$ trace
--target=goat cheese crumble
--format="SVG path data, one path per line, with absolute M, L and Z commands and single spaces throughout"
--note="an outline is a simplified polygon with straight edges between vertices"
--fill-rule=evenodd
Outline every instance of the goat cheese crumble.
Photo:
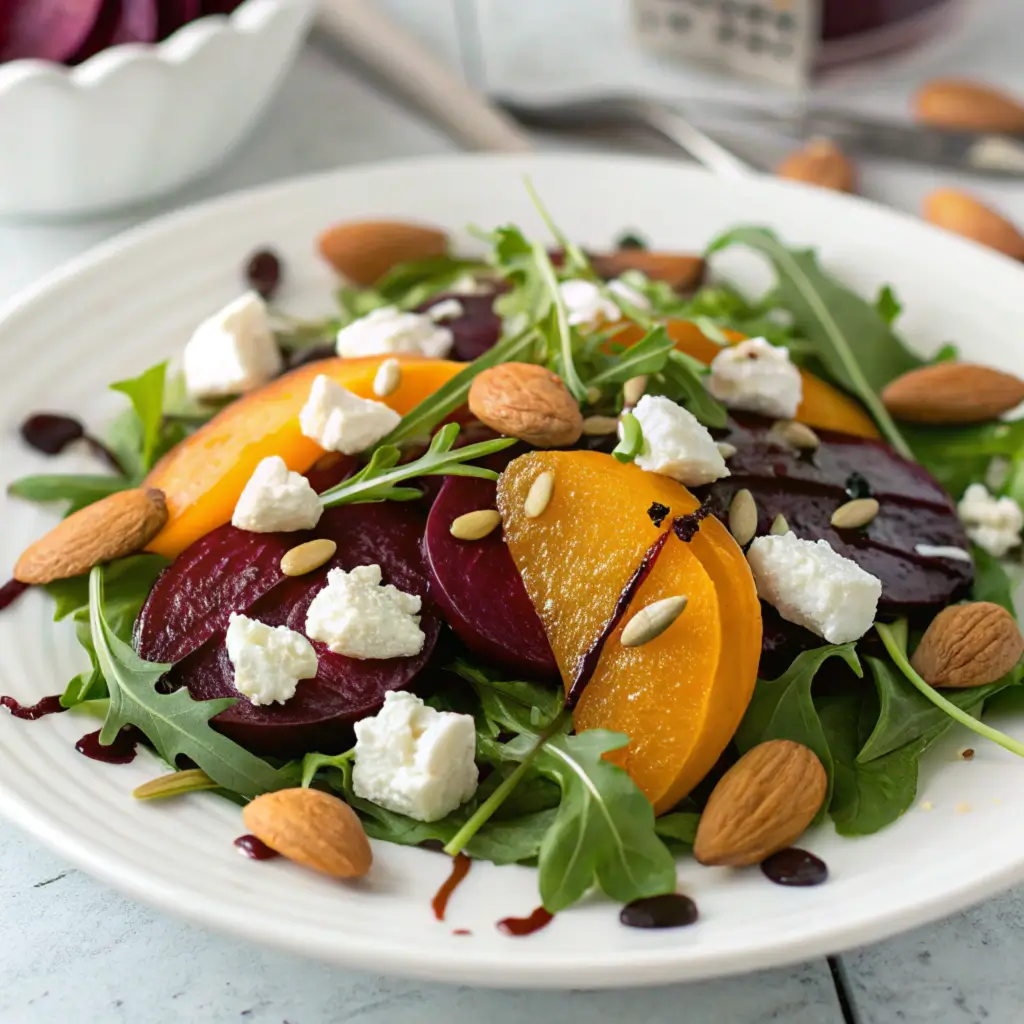
M 632 411 L 640 425 L 643 435 L 643 448 L 633 461 L 642 469 L 671 477 L 689 486 L 697 486 L 707 484 L 730 475 L 722 454 L 708 430 L 688 411 L 665 397 L 644 395 Z
M 283 459 L 278 456 L 271 456 L 262 460 L 253 472 L 237 501 L 231 521 L 235 527 L 255 533 L 288 532 L 310 529 L 316 526 L 323 511 L 318 495 L 304 476 L 289 470 Z
M 228 656 L 234 669 L 234 687 L 255 706 L 286 702 L 294 696 L 300 680 L 316 677 L 318 669 L 318 658 L 308 639 L 296 631 L 284 626 L 272 627 L 242 614 L 232 613 L 226 633 L 226 645 Z
M 357 722 L 354 727 L 356 738 L 352 781 L 356 795 L 387 809 L 424 822 L 434 821 L 444 817 L 472 797 L 478 786 L 478 771 L 475 761 L 475 723 L 471 715 L 435 711 L 414 695 L 402 690 L 386 693 L 382 709 L 377 715 Z
M 300 412 L 299 419 L 302 433 L 316 442 L 327 451 L 335 451 L 345 454 L 356 454 L 365 450 L 389 433 L 401 421 L 401 416 L 384 403 L 359 397 L 330 378 L 321 374 L 314 379 L 308 399 Z
M 444 358 L 451 349 L 454 339 L 451 330 L 437 325 L 429 315 L 400 311 L 396 307 L 386 306 L 375 310 L 338 331 L 336 343 L 337 355 L 344 357 L 358 357 L 382 354 L 413 353 L 436 359 Z
M 776 608 L 784 619 L 803 626 L 834 645 L 858 639 L 873 626 L 882 588 L 881 581 L 851 560 L 840 555 L 824 540 L 811 541 L 800 539 L 791 531 L 784 534 L 756 537 L 750 546 L 747 556 L 756 583 L 758 595 Z
M 754 338 L 723 348 L 711 362 L 707 386 L 712 396 L 731 408 L 753 412 L 772 417 L 791 419 L 795 416 L 802 398 L 802 379 L 798 369 L 790 360 L 789 352 L 784 348 L 773 346 L 765 338 Z
M 970 539 L 994 557 L 1002 557 L 1021 543 L 1021 531 L 1024 526 L 1024 514 L 1017 502 L 1008 496 L 994 497 L 982 483 L 975 483 L 968 487 L 958 505 L 958 515 Z
M 347 572 L 341 569 L 329 570 L 327 585 L 314 596 L 306 617 L 306 634 L 310 639 L 322 641 L 332 652 L 358 659 L 384 659 L 413 656 L 421 652 L 426 637 L 420 626 L 421 597 L 402 591 L 390 584 L 381 586 L 382 574 L 380 565 L 364 565 Z

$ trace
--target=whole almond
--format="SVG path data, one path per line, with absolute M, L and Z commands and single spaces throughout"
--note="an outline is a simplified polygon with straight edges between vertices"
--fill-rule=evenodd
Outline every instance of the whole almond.
M 83 574 L 95 566 L 141 551 L 166 524 L 168 513 L 163 492 L 153 488 L 136 488 L 115 493 L 72 514 L 27 548 L 15 565 L 14 575 L 21 583 L 42 584 Z
M 597 274 L 606 279 L 619 277 L 628 270 L 637 270 L 652 280 L 665 282 L 676 291 L 685 292 L 697 288 L 702 282 L 706 267 L 703 257 L 688 254 L 652 251 L 640 249 L 624 249 L 609 253 L 590 255 L 591 265 Z
M 978 423 L 991 420 L 1016 407 L 1024 398 L 1024 382 L 1014 375 L 976 364 L 952 362 L 943 362 L 910 371 L 890 382 L 881 393 L 883 404 L 895 418 L 908 422 L 939 425 Z
M 449 239 L 443 231 L 413 223 L 394 221 L 355 221 L 335 224 L 321 233 L 318 240 L 318 247 L 322 256 L 340 274 L 359 286 L 371 286 L 396 264 L 446 255 Z
M 921 86 L 913 100 L 914 115 L 919 122 L 942 128 L 983 132 L 1024 133 L 1024 106 L 1013 97 L 995 88 L 965 79 L 933 79 Z
M 1024 652 L 1024 639 L 1013 616 L 1001 606 L 988 602 L 974 602 L 945 608 L 932 622 L 926 631 L 911 660 L 912 667 L 933 687 L 966 688 L 984 685 L 998 680 L 1015 666 Z
M 294 788 L 268 793 L 257 797 L 243 808 L 242 815 L 245 827 L 272 849 L 293 861 L 337 878 L 356 878 L 366 874 L 372 865 L 372 851 L 362 825 L 354 811 L 340 799 L 315 789 Z
M 525 441 L 540 449 L 573 444 L 582 435 L 583 418 L 578 404 L 557 375 L 540 365 L 521 363 L 504 363 L 483 371 L 472 382 L 468 397 L 469 409 L 481 422 L 502 434 Z
M 922 215 L 931 223 L 993 249 L 1015 259 L 1024 260 L 1024 234 L 1009 220 L 971 195 L 954 189 L 938 189 L 925 198 Z
M 699 823 L 694 848 L 695 860 L 706 865 L 746 866 L 757 863 L 771 854 L 788 846 L 807 828 L 821 807 L 826 794 L 827 776 L 817 756 L 807 747 L 789 740 L 769 740 L 751 749 L 725 773 L 713 790 Z
M 803 182 L 836 191 L 851 193 L 856 189 L 856 172 L 853 164 L 837 145 L 827 138 L 812 139 L 805 147 L 792 153 L 783 160 L 776 170 L 778 176 L 785 179 Z

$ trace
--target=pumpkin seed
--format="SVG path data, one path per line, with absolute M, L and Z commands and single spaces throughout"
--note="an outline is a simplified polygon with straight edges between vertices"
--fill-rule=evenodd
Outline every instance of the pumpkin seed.
M 816 450 L 820 445 L 820 438 L 808 425 L 792 420 L 787 421 L 778 421 L 773 424 L 771 431 L 781 442 L 800 450 Z
M 782 535 L 791 531 L 789 525 L 784 515 L 780 513 L 774 519 L 769 532 L 773 535 Z
M 620 637 L 621 645 L 628 647 L 635 647 L 643 645 L 659 636 L 671 626 L 686 608 L 688 598 L 682 595 L 658 600 L 645 607 L 635 614 L 623 630 Z
M 872 522 L 878 514 L 880 506 L 878 501 L 873 498 L 859 498 L 846 502 L 834 511 L 831 518 L 831 525 L 837 529 L 851 530 L 863 528 Z
M 741 546 L 745 546 L 754 538 L 757 528 L 758 512 L 755 500 L 749 489 L 743 488 L 736 492 L 730 504 L 728 512 L 728 523 L 730 531 L 735 539 Z
M 453 537 L 466 541 L 472 541 L 482 539 L 491 533 L 501 522 L 501 516 L 497 510 L 489 509 L 482 509 L 460 515 L 451 523 L 450 532 Z
M 218 788 L 218 784 L 200 769 L 190 769 L 170 773 L 156 778 L 137 787 L 133 792 L 134 798 L 142 800 L 160 799 L 195 791 L 208 790 Z
M 587 390 L 587 400 L 588 404 L 593 405 L 597 404 L 600 400 L 602 395 L 601 389 L 595 386 L 590 386 Z
M 623 386 L 623 395 L 624 405 L 627 409 L 635 406 L 644 395 L 648 381 L 647 375 L 641 375 L 628 379 Z
M 389 358 L 381 363 L 375 375 L 372 387 L 373 393 L 379 397 L 385 397 L 397 390 L 401 383 L 402 375 L 401 365 L 397 359 Z
M 734 456 L 738 450 L 735 446 L 727 442 L 718 442 L 716 446 L 723 459 L 728 459 Z
M 543 514 L 549 503 L 553 494 L 554 482 L 554 474 L 548 470 L 538 475 L 531 486 L 524 502 L 524 513 L 529 518 L 536 518 Z
M 283 574 L 292 577 L 304 575 L 320 567 L 332 558 L 338 548 L 335 541 L 324 538 L 312 540 L 296 546 L 285 553 L 281 558 L 280 567 Z
M 608 435 L 616 433 L 619 423 L 618 419 L 614 417 L 596 415 L 585 418 L 582 424 L 583 434 L 590 436 L 599 436 Z

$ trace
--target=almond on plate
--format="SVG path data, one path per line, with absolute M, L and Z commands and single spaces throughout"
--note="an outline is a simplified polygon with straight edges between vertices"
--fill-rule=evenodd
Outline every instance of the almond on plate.
M 524 363 L 504 363 L 483 371 L 471 383 L 468 398 L 469 409 L 481 422 L 502 434 L 525 441 L 539 448 L 557 447 L 575 443 L 583 432 L 583 418 L 578 404 L 559 377 L 542 366 Z
M 72 514 L 27 548 L 15 565 L 14 577 L 23 583 L 42 584 L 83 574 L 96 566 L 140 551 L 158 534 L 167 521 L 168 514 L 163 491 L 153 488 L 136 488 L 112 494 Z
M 699 823 L 694 848 L 695 860 L 704 865 L 745 866 L 755 864 L 792 843 L 808 826 L 821 808 L 827 789 L 827 776 L 819 759 L 807 746 L 788 740 L 770 740 L 753 747 L 725 773 L 713 790 Z
M 931 193 L 924 201 L 923 215 L 930 223 L 977 242 L 1015 259 L 1024 260 L 1024 234 L 1009 220 L 968 193 L 952 189 L 940 189 Z
M 977 364 L 953 362 L 944 362 L 914 369 L 893 380 L 882 390 L 881 397 L 886 408 L 895 418 L 908 422 L 941 425 L 978 423 L 991 420 L 1014 408 L 1024 400 L 1024 381 L 1014 375 Z
M 805 147 L 792 153 L 783 160 L 776 170 L 778 176 L 785 179 L 803 182 L 836 191 L 852 193 L 856 188 L 856 171 L 851 161 L 833 141 L 823 138 L 810 140 Z
M 998 680 L 1016 665 L 1024 652 L 1024 639 L 1013 616 L 1001 606 L 990 602 L 972 602 L 946 608 L 931 622 L 911 660 L 912 666 L 924 680 L 934 687 L 967 688 L 984 685 Z
M 367 874 L 372 864 L 372 852 L 363 827 L 356 814 L 346 803 L 331 795 L 316 789 L 293 788 L 262 794 L 243 807 L 242 816 L 246 828 L 269 847 L 289 859 L 335 878 L 355 878 Z
M 337 272 L 358 286 L 371 286 L 396 264 L 446 255 L 449 237 L 442 230 L 413 223 L 396 221 L 353 221 L 335 224 L 323 231 L 318 238 L 318 248 L 323 257 Z
M 971 131 L 1017 133 L 1024 132 L 1024 105 L 1003 91 L 971 80 L 950 78 L 930 80 L 920 87 L 913 101 L 915 117 L 920 122 L 943 128 Z

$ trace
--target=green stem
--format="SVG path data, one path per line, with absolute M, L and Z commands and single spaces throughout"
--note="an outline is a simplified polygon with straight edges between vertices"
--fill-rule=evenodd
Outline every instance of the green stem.
M 538 737 L 536 743 L 512 772 L 481 805 L 445 846 L 443 852 L 454 857 L 465 847 L 500 807 L 516 787 L 541 749 L 562 725 L 567 712 L 564 708 Z
M 555 311 L 562 359 L 562 369 L 564 381 L 569 391 L 578 402 L 585 402 L 587 395 L 587 390 L 575 367 L 572 348 L 572 334 L 567 312 L 560 290 L 559 282 L 553 266 L 542 244 L 536 241 L 532 247 L 535 261 L 543 279 L 551 295 L 552 306 Z
M 875 622 L 875 628 L 888 652 L 910 683 L 930 701 L 952 718 L 972 731 L 986 738 L 1020 757 L 1024 757 L 1024 744 L 1001 732 L 985 724 L 951 702 L 923 679 L 912 667 L 903 648 L 899 643 L 893 627 Z

